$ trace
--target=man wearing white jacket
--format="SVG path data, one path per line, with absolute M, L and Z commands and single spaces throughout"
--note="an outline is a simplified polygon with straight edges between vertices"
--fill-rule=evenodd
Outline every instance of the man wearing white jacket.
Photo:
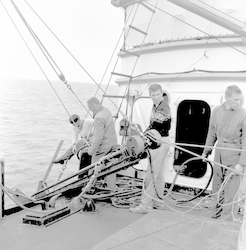
M 74 114 L 70 116 L 69 121 L 73 126 L 73 138 L 71 147 L 58 159 L 53 162 L 62 164 L 67 160 L 68 160 L 75 154 L 77 154 L 77 156 L 80 161 L 80 165 L 79 169 L 81 169 L 91 164 L 91 158 L 88 154 L 87 151 L 89 144 L 89 139 L 91 135 L 93 123 L 93 119 L 88 119 L 84 120 L 80 118 L 77 114 Z M 79 175 L 79 178 L 81 178 L 88 173 L 83 173 L 85 174 Z

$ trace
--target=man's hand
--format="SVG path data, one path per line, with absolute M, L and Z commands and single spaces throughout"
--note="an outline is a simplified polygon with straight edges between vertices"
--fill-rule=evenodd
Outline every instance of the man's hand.
M 88 149 L 88 154 L 90 155 L 94 154 L 93 153 L 90 147 Z
M 244 171 L 244 167 L 242 165 L 238 164 L 236 164 L 236 166 L 234 168 L 235 170 L 241 173 L 245 172 Z
M 203 153 L 201 156 L 202 157 L 203 157 L 202 160 L 204 162 L 205 162 L 207 161 L 203 159 L 203 158 L 207 158 L 207 155 Z
M 71 149 L 73 154 L 75 154 L 77 150 L 76 149 L 76 145 L 73 145 Z
M 53 163 L 58 164 L 64 164 L 64 159 L 58 159 L 54 161 L 53 162 Z
M 63 164 L 64 164 L 66 160 L 67 161 L 75 154 L 69 154 L 71 155 L 65 154 L 63 155 L 59 158 L 53 161 L 53 163 L 58 164 L 56 163 Z

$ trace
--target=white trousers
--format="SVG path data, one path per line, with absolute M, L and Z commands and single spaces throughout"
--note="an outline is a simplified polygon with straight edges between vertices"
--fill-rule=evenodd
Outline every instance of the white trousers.
M 141 201 L 142 205 L 147 209 L 152 205 L 152 198 L 159 199 L 158 197 L 163 198 L 164 188 L 165 183 L 164 172 L 164 164 L 166 156 L 170 148 L 170 144 L 162 143 L 160 147 L 156 149 L 150 151 L 151 158 L 151 162 L 153 173 L 151 173 L 150 162 L 148 165 L 144 182 L 145 190 L 143 190 Z M 163 137 L 161 138 L 167 142 L 169 142 L 169 137 Z

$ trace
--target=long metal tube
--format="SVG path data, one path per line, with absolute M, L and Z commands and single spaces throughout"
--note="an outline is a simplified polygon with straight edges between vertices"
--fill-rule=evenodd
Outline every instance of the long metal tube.
M 216 24 L 240 35 L 244 37 L 246 37 L 246 27 L 245 23 L 242 22 L 218 10 L 208 5 L 197 0 L 166 0 L 168 1 L 195 14 L 196 14 Z
M 3 219 L 4 216 L 5 204 L 4 190 L 1 187 L 0 190 L 0 219 Z M 5 169 L 4 164 L 4 159 L 0 159 L 0 172 L 1 170 L 0 177 L 0 182 L 3 187 L 4 185 L 4 173 Z

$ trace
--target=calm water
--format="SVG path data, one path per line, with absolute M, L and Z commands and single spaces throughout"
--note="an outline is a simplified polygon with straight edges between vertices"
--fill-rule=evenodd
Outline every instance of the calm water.
M 68 116 L 66 108 L 70 114 L 77 113 L 84 119 L 87 112 L 85 108 L 87 100 L 94 95 L 97 88 L 96 84 L 80 83 L 69 83 L 72 89 L 80 101 L 79 102 L 72 92 L 62 82 L 52 82 L 53 89 L 47 81 L 2 81 L 0 83 L 0 158 L 3 158 L 5 162 L 5 186 L 14 190 L 18 188 L 27 195 L 31 195 L 37 190 L 38 182 L 42 180 L 60 141 L 63 140 L 64 142 L 59 154 L 63 153 L 70 147 L 72 139 L 72 127 L 68 121 Z M 48 185 L 56 182 L 61 171 L 62 165 L 58 164 L 54 164 L 51 172 L 47 180 Z M 75 156 L 69 162 L 62 178 L 71 174 L 77 171 L 79 162 Z M 111 109 L 114 115 L 116 112 L 117 108 L 109 99 L 105 98 L 103 105 Z M 115 85 L 110 85 L 107 94 L 118 94 L 118 87 Z M 6 197 L 6 203 L 8 207 L 14 204 Z M 101 100 L 102 95 L 102 91 L 98 91 L 97 97 Z M 101 87 L 105 89 L 106 85 Z

